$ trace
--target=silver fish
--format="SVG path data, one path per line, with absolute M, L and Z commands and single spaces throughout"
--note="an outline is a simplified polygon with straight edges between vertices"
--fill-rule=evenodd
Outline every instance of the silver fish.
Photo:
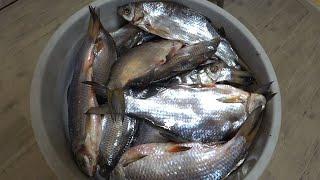
M 112 37 L 109 32 L 106 31 L 102 24 L 100 20 L 100 18 L 97 14 L 93 8 L 90 12 L 91 12 L 91 16 L 92 20 L 90 22 L 89 28 L 88 32 L 92 38 L 91 40 L 93 44 L 94 42 L 93 53 L 94 57 L 93 62 L 93 73 L 92 77 L 94 82 L 96 82 L 100 84 L 107 85 L 107 84 L 111 70 L 112 65 L 117 61 L 117 54 L 116 45 Z
M 265 106 L 266 100 L 264 96 L 259 94 L 251 93 L 233 87 L 228 85 L 222 85 L 218 84 L 213 87 L 207 88 L 195 88 L 184 86 L 171 87 L 163 90 L 161 90 L 154 95 L 144 99 L 140 99 L 130 95 L 125 96 L 126 102 L 126 114 L 130 116 L 145 119 L 153 124 L 166 130 L 173 135 L 186 140 L 206 143 L 216 141 L 224 140 L 237 131 L 244 122 L 248 115 L 250 113 L 258 106 Z
M 169 2 L 136 2 L 120 7 L 117 12 L 126 20 L 148 32 L 159 36 L 163 38 L 182 41 L 188 44 L 194 44 L 203 41 L 208 41 L 221 36 L 216 31 L 211 23 L 206 17 L 191 9 L 180 4 Z M 228 66 L 233 67 L 240 68 L 239 64 L 239 58 L 227 40 L 222 37 L 216 55 L 228 64 Z
M 100 26 L 94 8 L 90 7 L 91 18 L 88 32 L 80 49 L 77 56 L 73 76 L 68 93 L 68 100 L 69 130 L 72 147 L 76 162 L 82 171 L 89 176 L 95 175 L 99 151 L 99 146 L 101 138 L 101 116 L 92 114 L 89 115 L 85 114 L 88 108 L 99 107 L 94 89 L 82 83 L 84 81 L 92 81 L 94 73 L 93 72 L 94 60 L 96 59 L 95 54 L 96 45 L 94 39 L 96 39 L 98 34 L 95 29 Z
M 131 145 L 134 139 L 136 132 L 138 128 L 138 121 L 133 118 L 125 117 L 123 121 L 112 121 L 110 115 L 104 115 L 102 122 L 103 122 L 102 127 L 102 138 L 99 149 L 100 151 L 100 159 L 99 164 L 101 169 L 100 174 L 106 177 L 116 165 L 121 156 Z
M 171 79 L 171 80 L 170 84 L 187 85 L 191 85 L 210 86 L 216 83 L 222 82 L 226 82 L 235 84 L 243 86 L 247 86 L 253 83 L 254 79 L 252 74 L 246 71 L 243 71 L 231 68 L 226 65 L 223 61 L 217 60 L 213 60 L 212 62 L 206 65 L 200 66 L 199 68 L 195 69 L 190 72 L 179 75 Z
M 111 33 L 111 35 L 113 38 L 115 42 L 117 47 L 117 51 L 120 56 L 126 52 L 130 49 L 136 46 L 155 38 L 155 35 L 153 35 L 144 31 L 141 29 L 131 24 L 126 24 L 128 25 L 125 25 L 116 31 Z
M 247 151 L 251 145 L 258 130 L 261 122 L 261 107 L 258 107 L 249 117 L 240 129 L 238 133 L 229 141 L 225 143 L 219 143 L 211 145 L 208 145 L 200 143 L 186 143 L 182 144 L 164 143 L 147 144 L 134 147 L 128 150 L 121 158 L 115 170 L 112 174 L 113 178 L 124 179 L 137 179 L 141 180 L 148 179 L 162 180 L 167 179 L 177 179 L 181 180 L 188 179 L 208 179 L 219 180 L 224 178 L 242 162 L 245 157 Z

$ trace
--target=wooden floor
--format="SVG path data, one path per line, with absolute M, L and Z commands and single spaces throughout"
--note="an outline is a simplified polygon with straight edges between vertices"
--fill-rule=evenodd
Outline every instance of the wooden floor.
M 283 115 L 281 132 L 275 154 L 267 170 L 260 179 L 290 179 L 320 179 L 320 86 L 320 12 L 311 6 L 308 0 L 225 0 L 225 9 L 235 16 L 253 32 L 266 50 L 276 71 L 280 83 L 283 103 Z M 57 179 L 47 165 L 38 148 L 32 132 L 29 110 L 29 90 L 33 72 L 39 55 L 54 31 L 72 14 L 90 2 L 90 0 L 21 0 L 0 11 L 0 94 L 0 179 Z

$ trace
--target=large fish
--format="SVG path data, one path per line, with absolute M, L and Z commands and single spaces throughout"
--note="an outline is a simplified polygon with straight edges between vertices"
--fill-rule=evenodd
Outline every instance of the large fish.
M 141 180 L 148 179 L 162 180 L 167 179 L 208 179 L 219 180 L 224 178 L 234 170 L 242 162 L 258 131 L 261 121 L 261 107 L 258 107 L 249 117 L 234 137 L 229 141 L 225 143 L 217 143 L 212 145 L 208 145 L 199 143 L 187 143 L 181 144 L 165 143 L 147 144 L 134 147 L 128 150 L 121 158 L 115 170 L 112 174 L 114 179 L 137 179 Z
M 99 146 L 101 138 L 101 116 L 92 114 L 90 115 L 85 114 L 88 109 L 89 108 L 98 106 L 98 104 L 94 90 L 90 87 L 82 83 L 84 81 L 92 81 L 95 74 L 96 74 L 96 81 L 100 82 L 104 82 L 99 75 L 101 69 L 97 70 L 94 74 L 93 69 L 94 63 L 100 64 L 100 63 L 104 64 L 102 54 L 96 56 L 97 49 L 101 49 L 100 43 L 96 43 L 97 38 L 102 35 L 100 30 L 102 29 L 99 19 L 93 7 L 89 6 L 91 16 L 89 28 L 82 45 L 78 53 L 75 64 L 75 67 L 72 80 L 68 92 L 69 130 L 73 153 L 76 161 L 81 170 L 88 175 L 91 176 L 95 175 L 99 151 Z
M 103 122 L 102 129 L 103 133 L 102 134 L 102 139 L 100 145 L 100 159 L 99 164 L 101 169 L 100 174 L 104 176 L 108 176 L 108 175 L 116 165 L 122 154 L 129 148 L 133 141 L 138 127 L 138 121 L 133 118 L 125 117 L 123 121 L 111 121 L 110 115 L 104 115 L 102 122 Z
M 210 56 L 216 52 L 216 48 L 221 39 L 217 38 L 209 42 L 203 42 L 193 45 L 183 47 L 183 44 L 177 41 L 163 40 L 156 42 L 150 42 L 131 49 L 124 55 L 113 65 L 109 83 L 107 86 L 108 91 L 107 94 L 108 103 L 112 114 L 119 114 L 112 117 L 113 120 L 123 119 L 124 118 L 120 115 L 124 113 L 125 106 L 124 99 L 124 89 L 128 87 L 137 85 L 145 87 L 151 83 L 170 78 L 178 74 L 195 68 L 206 61 Z
M 174 140 L 179 137 L 178 141 L 193 141 L 207 143 L 224 140 L 233 135 L 245 121 L 248 116 L 256 107 L 261 106 L 264 108 L 267 100 L 264 95 L 247 92 L 229 85 L 217 84 L 210 87 L 195 88 L 188 86 L 177 86 L 162 88 L 155 88 L 155 92 L 152 90 L 143 91 L 139 93 L 126 92 L 125 101 L 126 107 L 125 114 L 131 117 L 143 119 L 164 130 L 164 134 Z M 111 113 L 107 108 L 101 107 L 96 108 L 91 108 L 88 113 L 98 114 Z
M 217 37 L 220 37 L 209 20 L 204 16 L 193 10 L 183 5 L 171 2 L 135 2 L 118 8 L 118 12 L 123 18 L 146 31 L 164 38 L 174 40 L 182 41 L 189 44 L 193 44 L 205 41 L 210 41 Z M 239 63 L 239 58 L 227 40 L 222 37 L 216 53 L 216 55 L 224 61 L 231 67 L 240 68 Z
M 118 55 L 121 55 L 128 51 L 130 49 L 145 42 L 155 38 L 155 35 L 150 34 L 135 26 L 131 24 L 126 24 L 128 25 L 125 25 L 116 31 L 111 33 L 111 35 L 116 43 Z
M 133 117 L 141 118 L 147 120 L 156 126 L 165 129 L 174 137 L 179 137 L 186 140 L 206 143 L 216 141 L 224 140 L 236 132 L 245 121 L 249 114 L 258 106 L 265 106 L 266 100 L 263 95 L 247 92 L 228 85 L 222 85 L 218 84 L 213 87 L 197 88 L 182 86 L 171 87 L 161 90 L 151 97 L 145 98 L 137 98 L 134 96 L 126 96 L 126 114 Z

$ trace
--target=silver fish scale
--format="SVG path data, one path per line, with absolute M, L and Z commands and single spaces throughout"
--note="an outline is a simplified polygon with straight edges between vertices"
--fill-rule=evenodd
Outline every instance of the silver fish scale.
M 178 83 L 179 84 L 185 84 L 192 85 L 199 84 L 204 85 L 213 84 L 217 82 L 230 81 L 232 81 L 232 70 L 227 68 L 222 68 L 216 71 L 217 72 L 212 72 L 210 68 L 212 67 L 208 66 L 198 70 L 199 69 L 194 70 L 187 74 L 181 75 L 174 78 Z
M 237 55 L 233 49 L 228 41 L 220 36 L 216 31 L 211 23 L 206 17 L 182 5 L 174 3 L 162 2 L 145 2 L 143 3 L 136 3 L 135 7 L 137 11 L 142 11 L 144 15 L 143 20 L 133 23 L 148 32 L 156 34 L 166 39 L 179 40 L 189 44 L 193 44 L 198 43 L 202 41 L 210 41 L 217 37 L 221 37 L 221 42 L 218 47 L 216 54 L 219 58 L 223 60 L 228 66 L 237 68 L 241 67 L 238 65 L 239 59 Z M 151 28 L 149 27 L 151 24 Z
M 218 35 L 215 31 L 211 26 L 207 19 L 203 16 L 195 12 L 188 8 L 182 7 L 172 3 L 168 3 L 156 2 L 158 3 L 150 2 L 142 3 L 144 14 L 145 21 L 150 23 L 152 26 L 161 27 L 170 27 L 170 33 L 171 39 L 182 40 L 188 41 L 186 43 L 193 44 L 198 43 L 202 41 L 209 41 L 213 39 Z M 145 26 L 144 21 L 143 24 L 138 25 Z M 166 19 L 170 16 L 170 20 Z
M 247 103 L 250 94 L 246 92 L 227 85 L 216 85 L 216 88 L 193 88 L 181 86 L 174 88 L 169 88 L 147 99 L 140 99 L 130 96 L 126 96 L 126 113 L 133 116 L 149 120 L 152 123 L 163 128 L 168 130 L 175 135 L 187 140 L 201 142 L 210 142 L 224 139 L 224 138 L 238 129 L 243 123 L 247 117 Z M 231 98 L 235 96 L 241 96 L 243 103 L 225 103 L 217 100 L 223 98 Z M 258 105 L 265 102 L 254 102 Z
M 102 166 L 111 168 L 114 167 L 120 158 L 123 152 L 130 146 L 133 141 L 134 136 L 137 129 L 137 120 L 133 119 L 134 118 L 125 117 L 123 121 L 112 121 L 110 116 L 106 115 L 105 115 L 103 119 L 103 131 L 102 140 L 100 146 L 100 150 L 102 158 Z
M 164 179 L 210 179 L 219 180 L 227 176 L 244 156 L 247 149 L 245 138 L 241 136 L 235 138 L 223 145 L 219 145 L 211 147 L 203 147 L 204 145 L 198 145 L 187 151 L 174 153 L 152 154 L 144 158 L 134 162 L 125 167 L 119 166 L 115 169 L 124 173 L 126 179 L 155 179 L 159 180 Z

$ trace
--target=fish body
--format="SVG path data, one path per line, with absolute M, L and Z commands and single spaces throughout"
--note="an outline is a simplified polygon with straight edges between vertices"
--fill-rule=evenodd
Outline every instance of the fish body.
M 122 56 L 119 61 L 114 64 L 113 69 L 108 87 L 110 89 L 123 88 L 130 84 L 130 83 L 134 83 L 138 79 L 147 79 L 153 71 L 155 69 L 160 66 L 166 62 L 166 58 L 170 52 L 176 51 L 182 47 L 182 43 L 177 42 L 175 41 L 164 40 L 157 42 L 152 42 L 146 43 L 142 45 L 132 49 Z
M 125 117 L 123 121 L 111 121 L 110 115 L 104 115 L 102 122 L 103 122 L 102 127 L 102 139 L 100 145 L 100 160 L 99 164 L 101 169 L 100 172 L 101 175 L 108 176 L 108 174 L 116 165 L 121 156 L 131 145 L 134 139 L 136 132 L 138 128 L 138 121 L 133 118 Z
M 246 153 L 252 142 L 259 128 L 261 120 L 260 116 L 262 108 L 258 107 L 248 118 L 237 134 L 229 141 L 225 143 L 219 143 L 211 145 L 208 145 L 200 143 L 185 143 L 181 144 L 167 143 L 157 143 L 140 145 L 129 149 L 121 158 L 112 176 L 122 179 L 140 179 L 138 180 L 151 179 L 161 180 L 168 179 L 208 179 L 219 180 L 224 178 L 234 170 L 245 157 Z
M 186 46 L 182 48 L 183 44 L 177 41 L 165 40 L 147 43 L 132 49 L 126 54 L 121 57 L 119 61 L 114 64 L 113 69 L 108 87 L 110 89 L 124 88 L 130 85 L 140 85 L 145 86 L 151 83 L 172 77 L 178 74 L 195 68 L 207 60 L 211 54 L 215 52 L 218 44 L 219 40 L 215 38 L 215 41 L 207 42 L 202 42 L 194 45 Z
M 100 21 L 100 17 L 95 13 L 97 12 L 91 12 L 91 16 L 92 20 L 90 21 L 89 30 L 90 38 L 92 38 L 92 43 L 94 43 L 93 50 L 94 59 L 93 60 L 93 81 L 98 83 L 100 84 L 107 85 L 107 83 L 109 79 L 110 74 L 112 65 L 117 61 L 117 52 L 116 45 L 112 37 L 109 32 L 107 32 Z
M 195 88 L 184 86 L 177 86 L 161 90 L 153 96 L 146 98 L 138 98 L 129 95 L 125 96 L 126 102 L 126 114 L 130 116 L 145 119 L 153 124 L 166 130 L 174 136 L 190 141 L 201 142 L 205 143 L 224 140 L 237 131 L 251 112 L 258 106 L 266 104 L 266 98 L 262 95 L 251 93 L 233 87 L 228 85 L 222 85 L 218 84 L 213 87 L 207 88 Z
M 188 44 L 195 44 L 204 41 L 210 41 L 221 36 L 216 31 L 210 21 L 206 17 L 183 5 L 171 2 L 136 2 L 120 7 L 117 12 L 125 19 L 135 25 L 148 32 L 159 36 L 166 39 L 182 41 Z M 238 57 L 227 40 L 222 37 L 216 55 L 224 61 L 231 67 L 240 68 L 238 62 Z
M 209 86 L 214 84 L 217 83 L 225 82 L 237 84 L 244 86 L 246 86 L 252 84 L 254 80 L 252 74 L 246 71 L 243 71 L 231 68 L 226 65 L 223 61 L 217 60 L 212 60 L 214 61 L 210 63 L 199 67 L 199 68 L 195 69 L 190 72 L 185 73 L 172 78 L 171 83 L 171 84 L 184 85 L 190 85 Z
M 94 90 L 90 87 L 82 83 L 84 81 L 92 81 L 94 73 L 93 72 L 94 61 L 96 58 L 94 54 L 96 47 L 95 41 L 94 41 L 96 34 L 90 33 L 94 31 L 96 20 L 93 16 L 95 15 L 94 9 L 90 6 L 91 18 L 91 22 L 88 33 L 85 38 L 76 58 L 75 67 L 72 80 L 69 89 L 68 97 L 69 123 L 69 130 L 72 148 L 76 161 L 81 170 L 88 175 L 92 176 L 95 174 L 99 151 L 99 146 L 101 138 L 101 116 L 92 114 L 88 115 L 84 113 L 90 108 L 99 106 L 98 104 Z
M 126 24 L 128 25 L 125 25 L 116 31 L 112 33 L 111 34 L 116 44 L 118 54 L 121 55 L 128 51 L 128 50 L 149 40 L 155 38 L 155 36 L 146 32 L 139 28 L 131 24 Z

